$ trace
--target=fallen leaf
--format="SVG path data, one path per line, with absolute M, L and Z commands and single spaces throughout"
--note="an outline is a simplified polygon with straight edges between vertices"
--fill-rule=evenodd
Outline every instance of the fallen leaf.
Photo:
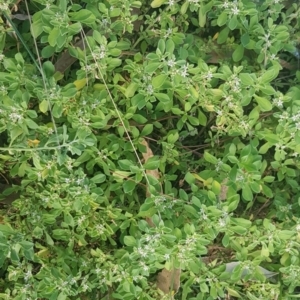
M 146 147 L 146 152 L 142 153 L 145 164 L 146 163 L 148 159 L 154 156 L 152 151 L 148 143 L 144 138 L 141 143 L 143 145 Z M 150 175 L 157 179 L 159 179 L 160 178 L 159 173 L 157 169 L 153 170 L 146 170 L 146 175 Z M 152 221 L 150 217 L 146 217 L 146 221 L 151 227 L 155 227 L 155 225 Z M 146 197 L 150 197 L 151 195 L 151 193 L 149 191 L 148 186 L 146 192 Z
M 181 269 L 174 269 L 168 270 L 164 268 L 157 276 L 157 288 L 161 290 L 163 293 L 168 294 L 173 291 L 176 293 L 178 290 L 180 286 L 180 279 Z
M 148 160 L 148 159 L 154 156 L 152 151 L 150 147 L 149 146 L 148 142 L 145 139 L 140 143 L 146 147 L 146 152 L 144 153 L 142 153 L 144 160 L 145 164 Z M 150 175 L 159 180 L 160 178 L 160 177 L 158 169 L 154 169 L 156 170 L 146 170 L 146 175 Z M 147 188 L 146 196 L 149 197 L 150 195 L 150 193 L 148 189 Z

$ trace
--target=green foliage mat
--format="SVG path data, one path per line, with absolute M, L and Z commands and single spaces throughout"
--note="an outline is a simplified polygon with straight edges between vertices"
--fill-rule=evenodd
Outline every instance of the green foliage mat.
M 197 300 L 226 299 L 300 299 L 300 191 L 299 187 L 300 121 L 300 73 L 299 69 L 300 9 L 298 1 L 256 0 L 159 0 L 149 1 L 117 0 L 101 1 L 35 0 L 0 2 L 0 253 L 0 299 L 26 300 L 30 299 L 69 300 L 86 299 L 184 299 Z

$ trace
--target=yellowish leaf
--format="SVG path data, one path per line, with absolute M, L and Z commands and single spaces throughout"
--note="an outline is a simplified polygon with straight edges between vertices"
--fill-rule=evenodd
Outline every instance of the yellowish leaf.
M 81 90 L 85 85 L 86 87 L 87 79 L 85 78 L 77 80 L 76 80 L 73 82 L 76 87 L 77 90 Z
M 48 102 L 47 100 L 43 100 L 39 105 L 39 108 L 42 113 L 46 113 L 48 111 L 49 105 L 48 107 Z
M 151 2 L 151 7 L 153 8 L 157 8 L 164 4 L 167 0 L 155 0 Z
M 37 147 L 39 145 L 40 141 L 36 139 L 34 140 L 30 140 L 30 138 L 27 142 L 29 147 Z
M 213 37 L 212 41 L 213 40 L 216 40 L 218 38 L 219 34 L 219 32 L 217 32 Z

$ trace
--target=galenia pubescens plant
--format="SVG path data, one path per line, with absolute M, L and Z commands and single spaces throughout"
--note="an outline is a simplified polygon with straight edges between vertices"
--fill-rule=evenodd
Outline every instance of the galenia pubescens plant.
M 280 0 L 252 1 L 197 1 L 90 1 L 83 2 L 61 1 L 1 2 L 2 19 L 0 35 L 0 99 L 1 183 L 12 185 L 1 193 L 4 200 L 11 192 L 18 192 L 19 199 L 1 206 L 0 229 L 1 299 L 226 299 L 292 299 L 298 295 L 300 265 L 299 260 L 299 115 L 300 87 L 296 45 L 299 41 L 299 4 Z M 157 273 L 164 269 L 180 269 L 180 287 L 168 286 L 169 294 L 157 289 Z M 67 50 L 74 63 L 60 70 L 57 63 Z M 267 279 L 260 266 L 278 275 L 272 280 Z M 238 262 L 231 272 L 226 272 L 228 262 Z M 81 47 L 72 47 L 88 33 L 85 41 Z M 153 154 L 146 161 L 141 159 L 150 148 Z

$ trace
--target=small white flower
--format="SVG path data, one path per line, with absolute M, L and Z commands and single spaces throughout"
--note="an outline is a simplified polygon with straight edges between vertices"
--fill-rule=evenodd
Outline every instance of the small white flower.
M 188 73 L 188 66 L 186 65 L 182 67 L 181 70 L 180 74 L 182 77 L 186 77 Z
M 169 254 L 165 254 L 164 257 L 165 260 L 169 260 L 170 259 L 170 255 Z
M 279 98 L 275 98 L 273 101 L 274 105 L 275 105 L 280 108 L 284 107 L 283 106 L 283 101 Z
M 78 178 L 76 181 L 76 182 L 79 186 L 83 181 L 83 179 Z
M 28 281 L 28 279 L 32 277 L 32 274 L 30 270 L 29 270 L 25 273 L 24 280 L 27 281 Z
M 204 212 L 202 215 L 203 220 L 207 220 L 208 218 L 208 217 Z
M 222 4 L 222 8 L 223 8 L 227 9 L 229 7 L 229 3 L 226 1 Z
M 97 225 L 95 226 L 97 227 L 95 227 L 99 234 L 103 234 L 104 233 L 104 229 L 105 229 L 103 225 L 99 224 Z
M 226 221 L 223 219 L 219 219 L 218 224 L 219 222 L 219 226 L 224 227 L 226 226 Z
M 147 256 L 147 252 L 145 251 L 140 247 L 137 249 L 137 251 L 141 257 L 146 257 Z
M 169 6 L 173 6 L 175 2 L 173 1 L 175 0 L 169 0 L 169 4 L 168 2 Z
M 169 37 L 172 33 L 172 29 L 170 28 L 169 28 L 164 36 L 164 38 L 165 38 Z
M 167 65 L 171 67 L 174 67 L 175 65 L 176 64 L 174 59 L 171 59 L 167 61 Z
M 51 128 L 48 129 L 48 133 L 49 135 L 53 134 L 54 130 Z
M 143 269 L 143 270 L 147 272 L 149 269 L 149 267 L 143 262 L 140 263 L 140 264 Z
M 233 14 L 234 15 L 238 15 L 240 11 L 236 6 L 232 8 L 231 11 Z
M 4 11 L 9 9 L 8 3 L 1 3 L 0 6 L 0 10 Z
M 213 75 L 211 71 L 209 71 L 204 77 L 209 80 L 211 80 L 213 77 Z
M 78 220 L 77 222 L 79 224 L 77 225 L 81 225 L 84 220 L 85 220 L 85 216 L 81 216 Z
M 86 261 L 83 261 L 82 264 L 83 267 L 86 267 L 87 265 Z
M 72 278 L 70 282 L 71 285 L 76 284 L 76 279 L 74 278 Z
M 15 122 L 22 120 L 23 116 L 17 113 L 14 112 L 9 115 L 9 116 L 12 121 Z
M 150 95 L 152 95 L 154 91 L 153 88 L 154 87 L 150 84 L 149 84 L 146 89 L 147 93 Z
M 268 40 L 267 42 L 266 40 L 266 47 L 269 48 L 272 44 L 272 42 Z
M 148 234 L 145 238 L 146 241 L 149 242 L 151 241 L 152 237 L 149 235 Z
M 237 182 L 241 182 L 244 181 L 245 178 L 244 177 L 242 174 L 238 174 L 240 175 L 237 175 L 236 180 Z

